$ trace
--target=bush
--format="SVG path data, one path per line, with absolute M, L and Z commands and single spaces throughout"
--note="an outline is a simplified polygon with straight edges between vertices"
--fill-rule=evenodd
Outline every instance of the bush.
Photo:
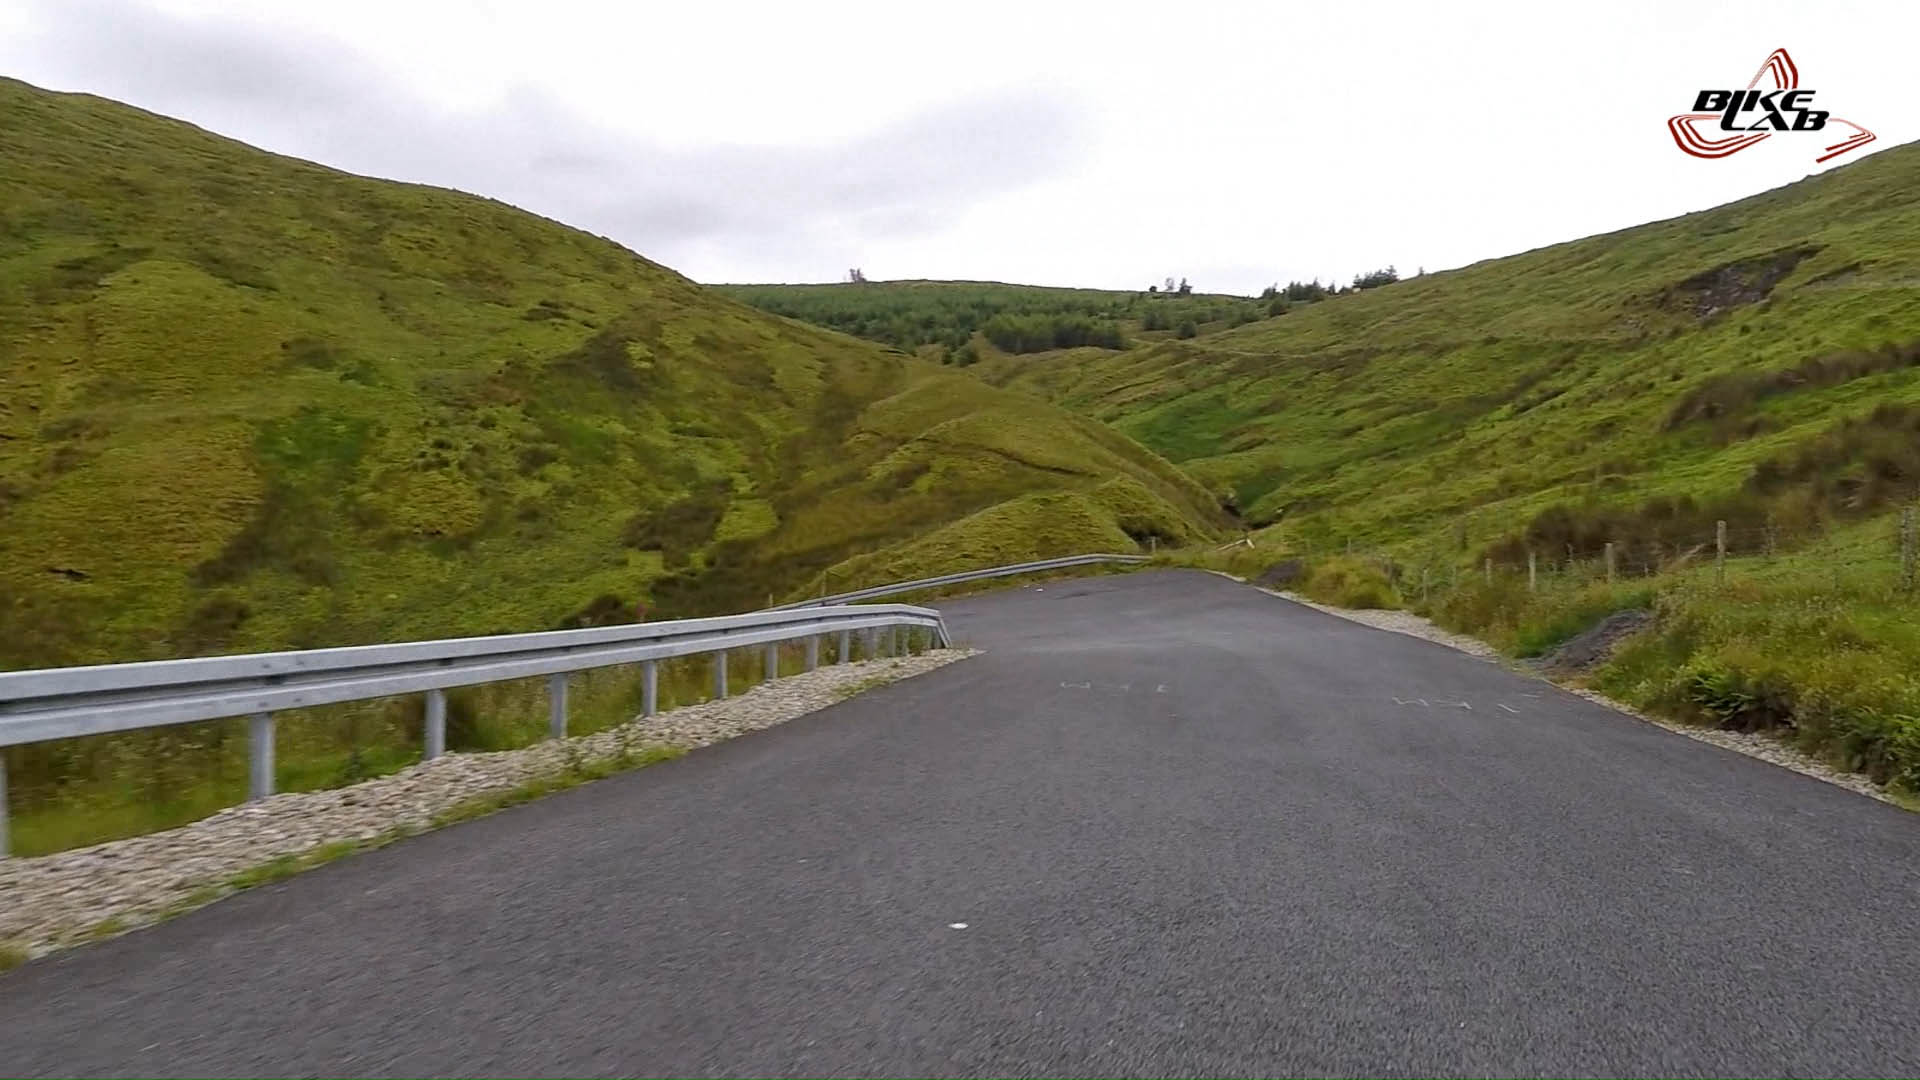
M 1354 557 L 1336 557 L 1320 562 L 1308 577 L 1302 591 L 1316 601 L 1334 606 L 1361 609 L 1398 609 L 1402 603 L 1385 567 L 1377 560 Z
M 1197 326 L 1194 320 L 1190 317 L 1182 320 L 1176 330 L 1176 337 L 1183 339 L 1191 339 L 1197 335 Z

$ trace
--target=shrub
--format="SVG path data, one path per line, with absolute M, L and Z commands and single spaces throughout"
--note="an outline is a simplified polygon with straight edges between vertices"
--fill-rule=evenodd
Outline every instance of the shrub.
M 1386 568 L 1377 560 L 1355 557 L 1336 557 L 1320 562 L 1308 577 L 1302 590 L 1309 597 L 1319 602 L 1335 606 L 1362 609 L 1393 609 L 1401 607 L 1401 599 L 1394 587 Z

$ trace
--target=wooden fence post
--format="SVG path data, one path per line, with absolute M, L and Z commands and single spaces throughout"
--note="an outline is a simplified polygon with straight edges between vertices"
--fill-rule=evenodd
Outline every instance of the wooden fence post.
M 1537 592 L 1538 581 L 1537 576 L 1537 555 L 1529 550 L 1528 557 L 1528 586 L 1530 592 Z
M 1725 564 L 1727 545 L 1727 524 L 1725 520 L 1718 520 L 1716 524 L 1716 585 L 1724 585 L 1725 579 Z
M 1901 522 L 1901 549 L 1902 583 L 1903 590 L 1910 592 L 1914 589 L 1916 581 L 1916 547 L 1920 540 L 1917 536 L 1916 509 L 1912 506 L 1903 508 Z
M 1614 584 L 1616 569 L 1615 544 L 1611 541 L 1607 541 L 1604 546 L 1604 556 L 1606 581 L 1610 585 Z
M 1484 560 L 1484 569 L 1485 581 L 1487 585 L 1491 586 L 1493 582 L 1493 560 L 1489 557 Z

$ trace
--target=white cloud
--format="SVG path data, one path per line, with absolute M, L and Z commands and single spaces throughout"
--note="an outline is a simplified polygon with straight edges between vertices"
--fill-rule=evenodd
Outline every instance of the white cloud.
M 99 92 L 267 147 L 357 171 L 479 191 L 617 239 L 700 280 L 822 280 L 857 264 L 876 277 L 961 277 L 1131 287 L 1175 273 L 1203 287 L 1246 290 L 1295 277 L 1342 278 L 1387 263 L 1436 269 L 1718 204 L 1813 172 L 1809 140 L 1781 138 L 1724 161 L 1693 160 L 1675 149 L 1663 126 L 1702 87 L 1743 84 L 1768 51 L 1785 44 L 1823 106 L 1876 130 L 1880 149 L 1920 135 L 1904 54 L 1920 23 L 1915 7 L 1897 4 L 1327 5 L 777 5 L 476 4 L 350 0 L 305 6 L 190 0 L 165 5 L 37 0 L 0 18 L 0 68 L 44 86 Z

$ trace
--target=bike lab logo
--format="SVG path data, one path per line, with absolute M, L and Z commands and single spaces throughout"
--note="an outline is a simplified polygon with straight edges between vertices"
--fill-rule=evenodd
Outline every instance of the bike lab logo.
M 1784 48 L 1773 51 L 1744 90 L 1720 89 L 1698 91 L 1693 104 L 1694 111 L 1669 118 L 1668 127 L 1681 151 L 1702 158 L 1724 158 L 1780 133 L 1826 133 L 1829 139 L 1836 128 L 1851 129 L 1852 133 L 1826 147 L 1815 163 L 1823 163 L 1875 140 L 1876 136 L 1865 128 L 1814 107 L 1815 91 L 1800 88 L 1798 69 Z M 1700 125 L 1717 120 L 1714 130 L 1732 135 L 1707 134 Z M 1761 87 L 1764 80 L 1772 89 Z

